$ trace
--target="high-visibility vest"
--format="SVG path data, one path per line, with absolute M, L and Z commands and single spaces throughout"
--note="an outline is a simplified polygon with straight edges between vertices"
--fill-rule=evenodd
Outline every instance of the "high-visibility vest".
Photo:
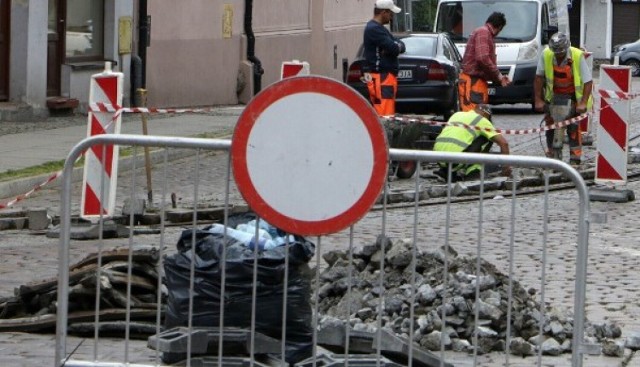
M 572 70 L 575 89 L 575 96 L 577 101 L 581 101 L 583 94 L 583 85 L 580 70 L 580 61 L 583 56 L 583 51 L 574 47 L 570 47 L 572 61 Z M 554 69 L 553 64 L 554 53 L 547 47 L 543 52 L 543 59 L 545 70 L 545 77 L 546 81 L 545 90 L 545 101 L 550 102 L 553 97 Z M 592 105 L 592 95 L 587 102 L 587 108 L 590 109 Z
M 478 136 L 482 135 L 486 137 L 490 140 L 494 136 L 499 134 L 493 130 L 493 124 L 488 120 L 474 111 L 468 111 L 466 112 L 458 112 L 451 116 L 448 122 L 463 124 L 470 127 L 468 128 L 457 126 L 449 126 L 445 127 L 436 139 L 434 147 L 434 151 L 460 152 L 464 151 Z

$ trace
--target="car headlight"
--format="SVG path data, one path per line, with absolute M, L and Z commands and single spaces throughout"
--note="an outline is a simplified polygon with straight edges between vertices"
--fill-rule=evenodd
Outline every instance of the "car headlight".
M 519 49 L 517 60 L 520 61 L 524 61 L 528 60 L 537 59 L 539 47 L 535 40 L 521 45 Z

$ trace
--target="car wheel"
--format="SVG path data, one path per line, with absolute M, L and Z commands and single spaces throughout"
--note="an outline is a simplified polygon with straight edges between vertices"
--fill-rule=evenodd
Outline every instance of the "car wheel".
M 627 65 L 632 67 L 632 76 L 640 76 L 640 61 L 636 59 L 629 59 L 622 64 Z
M 402 162 L 398 162 L 398 164 L 396 176 L 401 179 L 405 179 L 409 178 L 413 176 L 417 169 L 417 162 L 415 161 L 400 161 Z

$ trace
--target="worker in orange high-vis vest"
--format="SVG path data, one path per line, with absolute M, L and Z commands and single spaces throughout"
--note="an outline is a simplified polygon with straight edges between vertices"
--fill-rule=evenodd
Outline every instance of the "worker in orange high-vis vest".
M 364 55 L 366 62 L 366 68 L 364 78 L 368 88 L 370 100 L 379 116 L 395 115 L 395 100 L 397 91 L 398 55 L 405 51 L 405 44 L 395 38 L 385 26 L 391 22 L 393 15 L 398 13 L 402 10 L 394 4 L 393 0 L 376 0 L 374 8 L 374 16 L 365 26 L 363 41 Z
M 577 48 L 571 47 L 569 39 L 566 34 L 559 32 L 551 37 L 548 47 L 543 51 L 538 63 L 534 85 L 535 103 L 535 109 L 539 112 L 545 111 L 545 122 L 548 126 L 554 123 L 548 108 L 544 108 L 546 103 L 547 107 L 555 97 L 565 97 L 572 100 L 570 116 L 574 117 L 585 113 L 592 106 L 592 73 L 585 59 L 584 52 Z M 568 125 L 567 130 L 569 140 L 570 156 L 570 164 L 577 165 L 581 164 L 582 150 L 582 138 L 579 123 Z M 551 156 L 554 134 L 554 130 L 546 130 L 547 156 Z

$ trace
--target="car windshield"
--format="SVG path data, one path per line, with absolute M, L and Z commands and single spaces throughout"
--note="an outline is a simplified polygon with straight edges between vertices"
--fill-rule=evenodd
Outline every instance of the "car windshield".
M 404 43 L 406 47 L 405 56 L 434 56 L 436 51 L 437 39 L 436 37 L 407 37 L 402 39 L 403 44 Z
M 438 13 L 437 26 L 436 32 L 446 32 L 454 42 L 466 41 L 473 30 L 484 24 L 491 13 L 497 11 L 504 13 L 508 22 L 495 40 L 499 42 L 522 42 L 534 39 L 537 32 L 537 2 L 480 0 L 459 2 L 461 1 L 442 2 Z

